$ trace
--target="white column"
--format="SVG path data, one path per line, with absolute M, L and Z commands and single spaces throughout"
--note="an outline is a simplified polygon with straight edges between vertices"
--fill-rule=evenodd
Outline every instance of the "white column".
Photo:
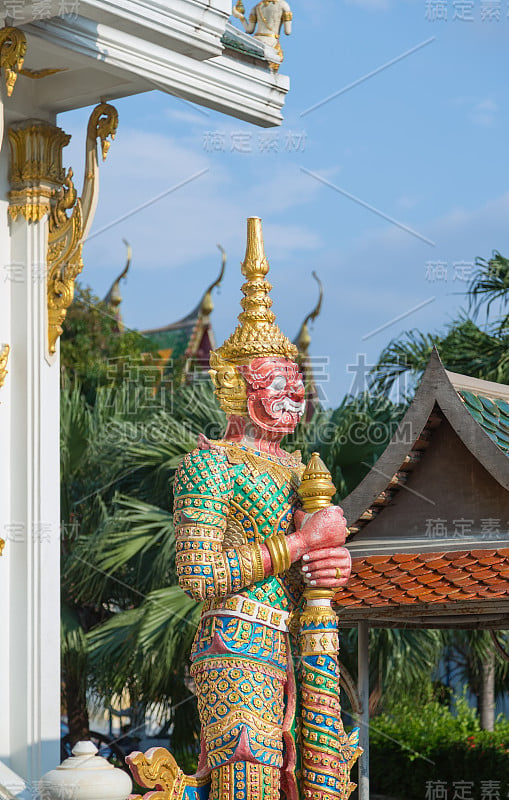
M 0 760 L 4 760 L 9 753 L 10 659 L 8 655 L 8 647 L 10 624 L 9 594 L 10 590 L 9 561 L 9 543 L 8 541 L 0 560 L 0 625 L 0 641 L 4 643 L 0 671 L 0 704 L 2 725 L 0 723 Z M 10 289 L 6 267 L 10 261 L 10 236 L 7 211 L 8 171 L 8 160 L 5 149 L 6 136 L 0 149 L 0 344 L 11 344 L 10 303 Z M 7 365 L 8 373 L 4 385 L 0 390 L 0 484 L 1 490 L 0 513 L 0 538 L 7 539 L 11 500 L 10 495 L 10 460 L 11 444 L 10 419 L 11 401 L 10 397 L 12 353 Z M 0 95 L 0 108 L 3 116 L 3 103 Z
M 361 707 L 361 712 L 359 718 L 360 736 L 358 741 L 364 752 L 359 761 L 359 778 L 358 782 L 359 792 L 359 800 L 369 800 L 370 795 L 369 784 L 369 625 L 367 621 L 360 621 L 358 625 L 358 689 Z
M 13 221 L 8 219 L 6 204 L 2 199 L 1 230 L 3 275 L 0 281 L 1 310 L 0 339 L 10 344 L 9 371 L 4 388 L 0 392 L 0 432 L 10 431 L 0 445 L 0 473 L 2 484 L 1 536 L 6 540 L 4 555 L 0 560 L 0 598 L 7 635 L 3 642 L 3 675 L 8 678 L 2 682 L 2 724 L 0 728 L 0 759 L 27 781 L 34 781 L 60 761 L 60 587 L 59 564 L 60 546 L 59 471 L 59 366 L 57 357 L 51 367 L 46 358 L 47 337 L 45 272 L 47 252 L 47 213 L 38 221 L 29 221 L 21 214 Z M 9 188 L 7 174 L 11 155 L 6 130 L 0 157 L 0 177 L 4 198 Z

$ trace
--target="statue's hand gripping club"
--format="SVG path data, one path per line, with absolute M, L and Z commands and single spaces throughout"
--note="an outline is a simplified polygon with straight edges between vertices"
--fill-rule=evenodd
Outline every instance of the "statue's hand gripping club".
M 317 453 L 313 454 L 303 474 L 299 495 L 304 509 L 295 513 L 294 518 L 297 531 L 302 538 L 302 545 L 305 552 L 303 556 L 303 572 L 309 586 L 326 590 L 322 595 L 324 599 L 332 597 L 335 589 L 345 586 L 348 581 L 351 570 L 351 558 L 347 549 L 342 546 L 346 540 L 347 526 L 341 508 L 330 503 L 335 491 L 329 472 Z

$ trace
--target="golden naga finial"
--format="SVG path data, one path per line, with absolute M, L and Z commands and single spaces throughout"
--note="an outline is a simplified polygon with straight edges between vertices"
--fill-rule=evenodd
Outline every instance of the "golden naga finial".
M 24 32 L 17 28 L 13 27 L 5 27 L 0 30 L 0 68 L 4 73 L 7 95 L 11 97 L 18 74 L 22 68 L 27 48 L 26 38 Z
M 126 263 L 122 271 L 114 281 L 102 302 L 111 309 L 117 321 L 119 329 L 122 332 L 124 328 L 120 307 L 122 300 L 120 289 L 120 282 L 126 279 L 132 260 L 132 248 L 126 239 L 122 239 L 123 242 L 127 250 L 127 256 Z
M 224 276 L 227 258 L 226 257 L 226 253 L 223 247 L 219 243 L 217 246 L 222 255 L 221 268 L 218 276 L 212 284 L 208 287 L 203 296 L 200 306 L 200 316 L 205 317 L 210 316 L 214 308 L 212 297 L 212 293 L 213 289 L 219 286 Z
M 286 338 L 275 323 L 275 314 L 271 311 L 272 301 L 268 294 L 273 287 L 265 278 L 270 268 L 264 251 L 261 218 L 252 217 L 247 219 L 247 244 L 245 258 L 242 264 L 242 273 L 247 279 L 242 288 L 244 296 L 241 302 L 243 310 L 238 318 L 240 323 L 234 332 L 217 351 L 217 355 L 225 361 L 235 364 L 247 363 L 255 357 L 279 357 L 295 359 L 298 354 L 297 347 Z
M 313 270 L 312 275 L 317 282 L 319 287 L 319 297 L 315 307 L 306 317 L 302 324 L 299 332 L 295 341 L 299 351 L 301 358 L 307 356 L 311 338 L 308 327 L 308 323 L 314 321 L 320 313 L 323 299 L 323 285 L 316 272 Z
M 298 492 L 304 511 L 309 514 L 331 505 L 331 501 L 336 491 L 331 475 L 318 453 L 314 451 L 302 475 L 301 482 Z

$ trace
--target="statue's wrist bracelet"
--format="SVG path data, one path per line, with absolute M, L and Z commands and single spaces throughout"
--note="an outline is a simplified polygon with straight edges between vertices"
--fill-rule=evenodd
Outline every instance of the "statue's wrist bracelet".
M 265 545 L 266 545 L 270 555 L 274 574 L 277 575 L 287 570 L 291 565 L 291 556 L 285 534 L 280 533 L 269 536 L 265 541 Z

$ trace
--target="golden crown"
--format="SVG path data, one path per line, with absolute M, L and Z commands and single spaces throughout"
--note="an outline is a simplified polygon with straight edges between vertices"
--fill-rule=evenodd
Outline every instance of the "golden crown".
M 264 248 L 261 219 L 256 217 L 250 217 L 247 221 L 247 242 L 245 258 L 240 270 L 247 280 L 242 287 L 244 297 L 241 301 L 242 311 L 239 316 L 239 324 L 233 333 L 217 351 L 217 357 L 232 364 L 247 363 L 257 357 L 269 356 L 296 359 L 298 352 L 297 347 L 283 334 L 275 323 L 275 314 L 271 311 L 272 301 L 268 294 L 273 287 L 266 279 L 269 267 Z

